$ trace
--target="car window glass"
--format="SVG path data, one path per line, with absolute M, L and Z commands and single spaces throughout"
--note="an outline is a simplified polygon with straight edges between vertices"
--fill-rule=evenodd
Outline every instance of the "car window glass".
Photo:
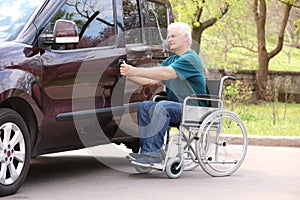
M 160 3 L 150 1 L 142 0 L 142 10 L 144 17 L 143 16 L 145 27 L 145 35 L 147 42 L 148 45 L 155 45 L 162 44 L 163 40 L 165 40 L 167 35 L 167 7 L 162 4 L 158 4 Z
M 127 44 L 132 44 L 141 43 L 142 41 L 142 36 L 141 23 L 140 12 L 138 2 L 137 0 L 126 0 L 128 1 L 123 1 L 124 24 L 125 26 L 125 39 Z
M 42 1 L 38 0 L 25 1 L 23 0 L 12 0 L 8 1 L 0 0 L 0 41 L 6 41 L 4 40 L 10 41 L 15 40 L 18 35 L 33 14 L 36 9 L 42 4 Z M 23 8 L 26 7 L 26 9 Z
M 115 30 L 113 10 L 113 5 L 112 0 L 67 0 L 63 6 L 52 21 L 51 24 L 52 31 L 53 29 L 55 21 L 59 19 L 70 20 L 76 23 L 78 27 L 79 39 L 80 37 L 79 43 L 77 44 L 59 45 L 61 44 L 52 45 L 52 49 L 60 50 L 75 49 L 83 48 L 100 47 L 110 46 L 114 45 L 115 37 Z

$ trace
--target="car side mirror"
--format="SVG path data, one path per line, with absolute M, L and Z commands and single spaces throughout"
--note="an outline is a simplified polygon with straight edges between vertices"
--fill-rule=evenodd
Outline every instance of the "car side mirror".
M 78 29 L 76 23 L 72 21 L 59 19 L 55 23 L 53 32 L 55 40 L 55 43 L 59 44 L 78 43 L 79 41 Z
M 60 19 L 55 22 L 53 33 L 54 34 L 50 33 L 50 26 L 46 29 L 45 33 L 41 34 L 39 37 L 38 42 L 38 46 L 42 49 L 52 50 L 51 49 L 51 45 L 56 44 L 54 43 L 61 44 L 71 44 L 78 43 L 79 41 L 78 29 L 76 23 L 72 22 L 74 21 Z

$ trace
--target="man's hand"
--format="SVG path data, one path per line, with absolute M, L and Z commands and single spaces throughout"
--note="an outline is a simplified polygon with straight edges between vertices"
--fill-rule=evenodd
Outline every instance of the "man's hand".
M 126 76 L 128 76 L 133 75 L 133 70 L 136 68 L 134 67 L 133 66 L 126 63 L 125 64 L 125 60 L 120 66 L 120 71 L 121 75 Z

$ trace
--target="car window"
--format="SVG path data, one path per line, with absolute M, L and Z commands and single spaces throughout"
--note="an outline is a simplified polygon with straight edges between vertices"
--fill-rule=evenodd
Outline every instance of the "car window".
M 161 44 L 166 37 L 167 31 L 166 29 L 167 25 L 167 10 L 166 6 L 157 2 L 146 0 L 128 0 L 123 2 L 124 16 L 125 34 L 126 44 L 134 44 L 143 43 L 149 45 L 154 45 Z
M 140 43 L 142 42 L 142 38 L 141 19 L 140 14 L 139 5 L 137 0 L 126 0 L 128 1 L 123 1 L 123 11 L 124 17 L 125 35 L 125 39 L 127 44 L 133 44 Z
M 0 0 L 0 41 L 4 41 L 6 40 L 8 41 L 15 40 L 20 32 L 38 7 L 40 7 L 43 2 L 44 1 L 36 0 L 27 1 L 25 0 L 10 0 L 8 1 Z M 26 9 L 23 8 L 26 7 Z
M 144 15 L 144 21 L 147 40 L 147 44 L 150 45 L 157 45 L 162 44 L 163 40 L 165 40 L 167 35 L 167 9 L 165 5 L 156 2 L 148 1 L 143 0 L 144 2 L 142 7 Z
M 150 1 L 147 1 L 147 7 L 143 7 L 148 11 L 149 20 L 145 22 L 147 29 L 150 34 L 148 34 L 148 43 L 151 45 L 161 44 L 166 38 L 167 36 L 167 9 L 165 5 Z
M 63 6 L 52 21 L 51 24 L 51 29 L 52 31 L 56 20 L 61 19 L 66 20 L 70 20 L 76 23 L 78 27 L 79 39 L 80 39 L 78 44 L 58 45 L 52 45 L 52 49 L 60 50 L 75 49 L 97 47 L 105 47 L 114 45 L 115 39 L 115 29 L 113 9 L 113 4 L 112 0 L 67 0 Z

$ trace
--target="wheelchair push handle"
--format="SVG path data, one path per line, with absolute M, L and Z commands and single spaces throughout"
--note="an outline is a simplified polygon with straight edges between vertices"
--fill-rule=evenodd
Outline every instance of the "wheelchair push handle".
M 231 81 L 236 81 L 236 77 L 230 76 L 224 76 L 224 79 L 233 80 Z

